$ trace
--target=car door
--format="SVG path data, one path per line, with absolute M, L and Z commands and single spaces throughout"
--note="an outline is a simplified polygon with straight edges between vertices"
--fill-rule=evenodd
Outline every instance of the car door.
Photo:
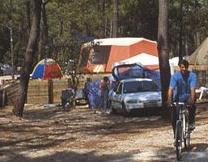
M 120 83 L 118 86 L 116 92 L 115 90 L 115 94 L 112 101 L 113 107 L 116 109 L 121 109 L 122 107 L 122 97 L 123 83 Z

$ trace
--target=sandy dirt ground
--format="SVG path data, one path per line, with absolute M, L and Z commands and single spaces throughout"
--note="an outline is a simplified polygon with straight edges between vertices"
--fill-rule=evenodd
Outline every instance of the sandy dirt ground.
M 175 150 L 173 146 L 173 141 L 172 130 L 170 124 L 167 120 L 163 120 L 158 114 L 148 114 L 141 112 L 133 116 L 128 117 L 124 117 L 120 115 L 112 115 L 100 113 L 94 113 L 87 108 L 82 106 L 69 111 L 64 111 L 60 108 L 52 105 L 26 105 L 23 120 L 12 115 L 11 111 L 11 107 L 0 109 L 0 162 L 167 162 L 176 161 Z M 196 128 L 192 135 L 190 150 L 183 152 L 182 161 L 189 162 L 208 162 L 208 104 L 202 104 L 198 106 L 196 124 Z

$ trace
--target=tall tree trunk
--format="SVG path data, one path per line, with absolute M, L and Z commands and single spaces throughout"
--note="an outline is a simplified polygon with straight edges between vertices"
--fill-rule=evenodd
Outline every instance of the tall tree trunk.
M 29 31 L 31 27 L 31 17 L 30 13 L 31 9 L 30 6 L 31 2 L 29 1 L 30 0 L 26 1 L 26 16 L 27 30 L 29 34 Z
M 186 42 L 184 42 L 185 46 L 185 55 L 183 55 L 187 57 L 189 55 L 188 44 L 188 34 L 186 32 L 185 37 L 184 41 Z
M 32 71 L 33 58 L 35 55 L 37 49 L 38 39 L 40 28 L 41 7 L 42 0 L 33 0 L 34 4 L 34 9 L 32 23 L 29 39 L 25 55 L 25 59 L 24 66 L 21 72 L 20 79 L 20 83 L 17 100 L 16 99 L 16 104 L 14 105 L 13 112 L 16 116 L 22 117 L 24 109 L 24 105 L 26 100 L 27 94 L 28 85 L 31 71 Z
M 51 57 L 50 53 L 47 53 L 48 51 L 47 52 L 48 48 L 48 21 L 46 11 L 46 6 L 47 2 L 44 2 L 42 6 L 42 14 L 43 28 L 43 33 L 44 47 L 44 54 L 45 56 L 50 58 Z
M 43 1 L 41 11 L 41 17 L 40 30 L 40 34 L 38 48 L 38 61 L 39 61 L 44 58 L 51 57 L 50 54 L 48 54 L 46 50 L 47 50 L 48 46 L 48 25 L 47 20 L 46 9 L 45 5 L 46 7 L 47 2 L 45 2 L 42 0 Z
M 112 29 L 112 36 L 113 38 L 117 37 L 118 25 L 118 0 L 113 0 L 113 14 Z
M 102 17 L 103 21 L 102 19 L 104 25 L 102 29 L 101 27 L 102 34 L 101 35 L 101 37 L 106 37 L 107 35 L 107 31 L 108 23 L 107 25 L 108 21 L 106 13 L 106 0 L 100 0 L 99 3 L 100 3 L 99 8 L 99 9 L 102 13 Z
M 200 47 L 199 46 L 201 42 L 200 37 L 200 32 L 197 25 L 196 26 L 196 27 L 194 31 L 193 30 L 194 36 L 194 41 L 195 45 L 194 43 L 195 47 L 194 48 Z M 200 19 L 199 16 L 199 10 L 197 8 L 198 4 L 198 0 L 195 0 L 194 3 L 195 16 L 196 16 L 194 20 L 195 20 L 194 23 L 194 24 L 198 24 L 200 22 L 199 19 Z M 207 3 L 208 5 L 208 2 Z
M 180 25 L 179 40 L 179 52 L 178 57 L 179 55 L 179 60 L 182 60 L 183 58 L 183 27 L 184 29 L 183 20 L 183 7 L 184 3 L 183 0 L 181 0 L 180 9 Z
M 168 50 L 168 40 L 167 36 L 168 18 L 168 5 L 169 1 L 167 0 L 159 0 L 159 7 L 158 26 L 158 45 L 159 57 L 160 73 L 161 77 L 162 95 L 163 106 L 165 109 L 166 105 L 165 104 L 167 100 L 167 93 L 169 85 L 170 75 L 169 55 Z
M 200 40 L 200 32 L 196 31 L 194 35 L 195 47 L 198 47 L 199 46 L 201 41 Z
M 44 42 L 43 38 L 44 40 L 43 35 L 43 25 L 44 24 L 40 23 L 40 32 L 38 44 L 37 60 L 38 63 L 42 58 L 43 60 L 44 54 Z

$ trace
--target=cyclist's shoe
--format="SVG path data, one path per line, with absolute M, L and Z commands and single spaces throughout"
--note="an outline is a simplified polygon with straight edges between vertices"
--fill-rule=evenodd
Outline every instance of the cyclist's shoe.
M 193 131 L 195 128 L 195 123 L 190 123 L 189 126 L 189 131 Z

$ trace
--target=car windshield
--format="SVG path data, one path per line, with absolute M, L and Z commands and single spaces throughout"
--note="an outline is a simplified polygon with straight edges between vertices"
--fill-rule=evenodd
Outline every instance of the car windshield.
M 152 81 L 132 81 L 128 82 L 125 82 L 124 84 L 123 93 L 134 93 L 139 92 L 158 91 L 159 89 L 157 85 Z

